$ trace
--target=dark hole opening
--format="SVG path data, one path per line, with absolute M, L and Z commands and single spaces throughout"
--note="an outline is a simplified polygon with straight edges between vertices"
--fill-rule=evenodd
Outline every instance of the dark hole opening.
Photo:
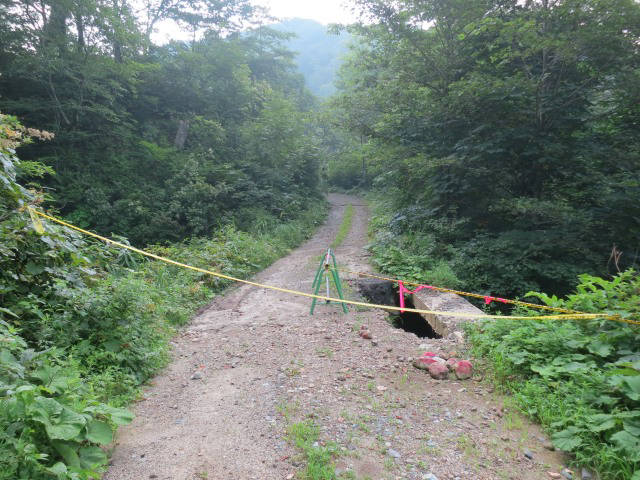
M 437 334 L 425 318 L 419 313 L 405 311 L 404 313 L 396 312 L 396 314 L 391 316 L 391 320 L 394 327 L 401 329 L 407 332 L 412 333 L 421 338 L 426 338 L 437 339 L 442 338 L 441 335 Z M 405 296 L 405 307 L 410 308 L 415 308 L 413 300 L 411 296 Z M 396 306 L 399 306 L 399 295 L 396 295 Z
M 359 279 L 357 285 L 360 292 L 364 297 L 373 303 L 385 305 L 392 305 L 399 306 L 399 294 L 397 284 L 389 281 L 373 279 Z M 406 312 L 402 313 L 398 312 L 390 312 L 390 321 L 394 327 L 402 329 L 408 332 L 412 333 L 421 338 L 442 338 L 433 329 L 426 319 L 417 313 L 411 312 Z M 405 307 L 415 309 L 412 296 L 405 296 Z

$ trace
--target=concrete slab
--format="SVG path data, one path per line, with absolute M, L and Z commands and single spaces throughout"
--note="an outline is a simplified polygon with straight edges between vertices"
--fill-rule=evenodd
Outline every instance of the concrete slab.
M 430 290 L 422 290 L 412 295 L 415 308 L 427 310 L 455 312 L 477 314 L 483 314 L 484 312 L 470 303 L 464 298 L 454 294 Z M 435 315 L 431 314 L 423 314 L 436 333 L 444 337 L 456 331 L 460 331 L 459 323 L 475 320 L 464 317 Z

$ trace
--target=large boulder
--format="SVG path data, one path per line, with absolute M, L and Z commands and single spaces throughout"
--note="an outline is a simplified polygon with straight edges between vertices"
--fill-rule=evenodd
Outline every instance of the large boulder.
M 429 361 L 428 357 L 420 357 L 413 362 L 414 367 L 418 369 L 424 370 L 428 370 L 428 368 L 433 362 Z
M 431 377 L 438 380 L 446 380 L 449 374 L 449 370 L 445 364 L 438 362 L 436 362 L 429 365 L 428 370 Z
M 455 374 L 458 379 L 463 380 L 471 378 L 473 374 L 473 368 L 471 362 L 464 360 L 459 360 L 455 365 L 454 370 Z

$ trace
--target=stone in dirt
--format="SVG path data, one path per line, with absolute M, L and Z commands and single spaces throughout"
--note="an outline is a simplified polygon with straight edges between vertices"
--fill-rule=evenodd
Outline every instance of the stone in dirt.
M 570 470 L 565 468 L 565 469 L 562 470 L 561 475 L 568 480 L 572 480 L 573 478 L 573 471 Z
M 388 455 L 389 455 L 394 458 L 400 458 L 401 456 L 401 454 L 395 450 L 389 448 L 387 451 Z
M 454 369 L 456 377 L 460 380 L 468 379 L 472 377 L 473 371 L 472 363 L 466 360 L 461 360 L 456 363 Z
M 372 339 L 372 335 L 370 331 L 368 330 L 363 330 L 360 332 L 360 336 L 365 339 Z
M 459 362 L 459 359 L 452 357 L 446 361 L 446 365 L 450 371 L 453 371 L 455 369 L 455 365 Z
M 584 480 L 592 480 L 593 477 L 590 471 L 584 468 L 582 468 L 581 473 L 581 479 Z
M 418 358 L 413 362 L 413 366 L 418 369 L 424 370 L 428 370 L 428 368 L 431 363 L 427 363 L 426 361 L 423 361 L 423 358 Z
M 548 474 L 548 476 L 553 479 L 560 479 L 561 477 L 561 475 L 559 473 L 550 471 L 546 473 Z
M 444 364 L 435 362 L 428 366 L 428 370 L 431 377 L 438 380 L 444 380 L 448 378 L 449 370 Z
M 440 363 L 444 365 L 446 362 L 443 358 L 436 356 L 434 353 L 430 352 L 425 352 L 420 358 L 423 362 L 428 364 L 435 363 Z

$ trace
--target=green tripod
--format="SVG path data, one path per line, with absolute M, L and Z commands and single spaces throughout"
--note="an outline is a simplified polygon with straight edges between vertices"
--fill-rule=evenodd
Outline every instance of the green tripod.
M 326 290 L 326 296 L 330 298 L 330 277 L 333 281 L 340 299 L 344 299 L 341 282 L 338 273 L 336 259 L 330 247 L 320 264 L 316 272 L 312 287 L 314 290 L 314 294 L 317 296 L 323 282 L 323 277 L 325 278 Z M 314 298 L 311 305 L 310 314 L 313 314 L 317 302 L 317 298 Z M 344 313 L 348 313 L 347 305 L 341 302 L 342 308 Z M 326 303 L 330 303 L 328 299 Z

